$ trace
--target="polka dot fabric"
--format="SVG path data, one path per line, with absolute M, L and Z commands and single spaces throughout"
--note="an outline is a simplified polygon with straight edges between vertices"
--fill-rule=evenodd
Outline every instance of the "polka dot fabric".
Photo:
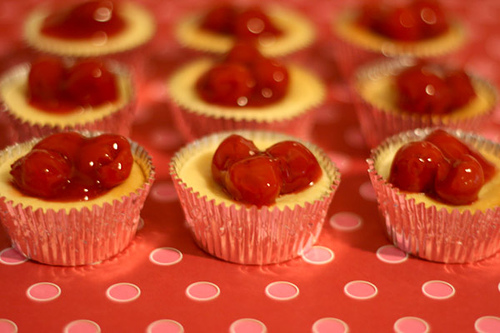
M 173 153 L 184 143 L 173 123 L 167 101 L 166 79 L 173 70 L 196 55 L 180 48 L 172 39 L 172 29 L 178 17 L 209 3 L 195 0 L 177 2 L 141 0 L 154 14 L 158 22 L 158 33 L 143 54 L 146 79 L 138 91 L 139 105 L 131 136 L 152 154 L 157 170 L 157 178 L 142 212 L 143 224 L 131 245 L 116 257 L 96 265 L 67 268 L 37 264 L 24 258 L 13 248 L 5 232 L 0 228 L 0 333 L 13 332 L 141 332 L 154 333 L 177 332 L 229 332 L 233 333 L 298 332 L 328 333 L 337 332 L 391 332 L 405 333 L 428 332 L 500 332 L 500 254 L 474 264 L 450 265 L 429 262 L 412 257 L 390 244 L 382 229 L 375 196 L 366 171 L 369 152 L 363 141 L 346 86 L 341 80 L 333 61 L 330 22 L 340 8 L 339 2 L 320 0 L 312 2 L 301 0 L 286 3 L 311 16 L 317 26 L 318 40 L 298 61 L 316 71 L 331 88 L 327 103 L 319 110 L 310 140 L 325 150 L 342 172 L 342 182 L 330 208 L 322 233 L 317 243 L 299 258 L 277 265 L 245 266 L 228 263 L 209 256 L 196 246 L 188 230 L 169 175 L 168 164 Z M 478 5 L 458 0 L 443 0 L 444 4 L 466 20 L 469 31 L 470 43 L 457 57 L 467 69 L 488 78 L 498 86 L 500 80 L 499 14 L 500 4 L 497 0 L 484 0 Z M 23 45 L 19 32 L 22 19 L 38 2 L 34 0 L 5 0 L 0 3 L 0 71 L 30 57 Z M 494 140 L 500 140 L 500 113 L 496 112 L 483 134 Z M 0 123 L 0 135 L 6 131 Z

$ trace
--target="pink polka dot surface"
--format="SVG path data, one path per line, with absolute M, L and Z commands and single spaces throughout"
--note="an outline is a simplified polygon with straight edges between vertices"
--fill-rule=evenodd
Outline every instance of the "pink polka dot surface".
M 167 247 L 159 248 L 152 251 L 150 255 L 150 261 L 158 265 L 168 266 L 173 265 L 179 263 L 182 259 L 182 254 L 178 249 Z
M 376 253 L 379 260 L 383 261 L 383 262 L 395 264 L 405 262 L 408 258 L 408 254 L 396 247 L 392 245 L 386 245 L 379 248 Z
M 430 331 L 430 327 L 428 323 L 420 318 L 414 317 L 404 317 L 397 320 L 394 325 L 394 331 L 397 333 L 426 333 Z
M 492 316 L 486 316 L 479 318 L 475 321 L 474 326 L 476 332 L 481 333 L 491 333 L 500 332 L 500 317 Z
M 134 284 L 130 283 L 117 283 L 110 286 L 106 291 L 106 296 L 111 300 L 117 302 L 130 302 L 135 300 L 140 297 L 141 292 L 140 288 Z
M 167 319 L 162 319 L 154 322 L 147 326 L 146 333 L 183 333 L 184 329 L 182 325 L 178 322 L 173 320 Z
M 278 300 L 285 301 L 293 299 L 299 296 L 299 288 L 295 284 L 285 281 L 278 281 L 271 283 L 266 287 L 265 292 L 267 296 L 273 299 Z
M 334 215 L 330 218 L 330 225 L 334 228 L 341 231 L 351 231 L 359 229 L 362 225 L 362 221 L 361 217 L 354 213 L 350 212 L 341 212 Z
M 29 260 L 25 257 L 15 249 L 13 248 L 7 248 L 1 251 L 0 252 L 0 263 L 7 265 L 16 265 L 21 264 Z
M 194 300 L 201 301 L 207 301 L 212 300 L 216 298 L 220 295 L 220 291 L 219 287 L 215 284 L 210 282 L 200 281 L 202 282 L 196 282 L 189 285 L 186 289 L 186 295 L 190 298 Z
M 335 318 L 322 318 L 313 323 L 312 329 L 312 333 L 345 333 L 349 332 L 349 326 L 343 321 L 339 319 Z
M 313 246 L 313 247 L 302 255 L 302 259 L 307 262 L 311 264 L 321 265 L 330 263 L 334 259 L 334 255 L 333 251 L 328 248 L 321 246 Z
M 375 191 L 371 183 L 372 182 L 365 182 L 360 186 L 359 191 L 360 194 L 365 200 L 374 202 L 378 200 L 377 199 Z
M 154 184 L 152 188 L 150 193 L 151 197 L 160 202 L 167 202 L 174 201 L 178 199 L 173 183 L 169 181 L 165 181 L 167 182 L 158 182 Z
M 0 318 L 0 333 L 16 333 L 18 332 L 18 328 L 16 324 L 12 321 L 7 319 L 4 319 Z
M 258 320 L 250 318 L 243 318 L 235 321 L 230 325 L 229 332 L 232 333 L 266 333 L 267 331 L 265 324 Z
M 422 291 L 427 297 L 435 299 L 447 299 L 455 295 L 455 289 L 450 283 L 443 281 L 435 280 L 425 282 L 422 286 Z
M 61 295 L 61 288 L 57 285 L 53 283 L 47 282 L 40 282 L 35 284 L 34 284 L 29 287 L 26 293 L 29 298 L 36 301 L 51 301 L 57 298 Z
M 96 322 L 88 320 L 82 319 L 80 320 L 76 320 L 71 322 L 67 325 L 64 327 L 63 332 L 66 333 L 101 333 L 101 328 Z
M 378 292 L 377 287 L 373 284 L 367 281 L 363 281 L 357 280 L 359 281 L 352 281 L 346 284 L 344 288 L 345 294 L 350 297 L 355 299 L 364 300 L 372 298 L 376 296 Z

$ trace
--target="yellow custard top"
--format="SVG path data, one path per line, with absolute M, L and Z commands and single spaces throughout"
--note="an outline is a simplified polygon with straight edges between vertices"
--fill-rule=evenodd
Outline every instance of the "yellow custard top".
M 219 184 L 214 181 L 211 172 L 211 166 L 213 155 L 221 141 L 213 141 L 209 143 L 201 145 L 191 154 L 183 162 L 177 170 L 179 178 L 186 184 L 188 188 L 192 188 L 194 192 L 198 192 L 201 197 L 206 196 L 208 200 L 215 200 L 216 205 L 222 203 L 228 206 L 232 204 L 240 204 L 228 195 Z M 330 192 L 332 184 L 338 180 L 338 175 L 333 175 L 328 173 L 318 157 L 318 152 L 312 150 L 323 170 L 321 178 L 312 186 L 300 192 L 279 196 L 273 206 L 282 209 L 286 206 L 292 208 L 296 205 L 302 205 L 307 202 L 313 203 L 316 200 L 320 200 Z M 284 140 L 273 138 L 262 138 L 252 140 L 260 150 L 264 150 L 273 144 Z
M 333 29 L 337 36 L 346 41 L 364 49 L 385 54 L 387 56 L 406 55 L 410 55 L 418 57 L 428 57 L 440 55 L 459 48 L 465 43 L 465 33 L 463 25 L 456 21 L 450 21 L 448 32 L 436 37 L 418 41 L 397 41 L 376 33 L 356 23 L 359 13 L 357 10 L 350 9 L 344 11 L 337 16 L 333 23 Z
M 115 200 L 121 200 L 122 197 L 136 191 L 143 186 L 149 177 L 147 167 L 144 163 L 135 157 L 131 172 L 127 180 L 109 191 L 102 195 L 87 201 L 64 202 L 46 201 L 39 198 L 28 196 L 22 193 L 11 183 L 12 177 L 10 174 L 11 166 L 16 160 L 29 152 L 35 143 L 27 142 L 0 152 L 0 197 L 5 197 L 5 201 L 11 201 L 15 204 L 21 204 L 25 207 L 31 206 L 35 210 L 40 208 L 45 211 L 51 209 L 56 211 L 63 210 L 67 212 L 74 208 L 78 210 L 86 207 L 90 208 L 95 205 L 101 206 L 105 203 L 111 203 Z
M 291 10 L 276 6 L 269 6 L 264 9 L 271 21 L 284 34 L 272 39 L 259 40 L 259 50 L 263 55 L 271 57 L 282 56 L 307 46 L 315 39 L 315 31 L 313 26 L 308 19 L 299 13 Z M 175 33 L 178 40 L 183 44 L 188 47 L 199 50 L 217 53 L 227 53 L 232 47 L 235 40 L 233 37 L 219 34 L 200 28 L 201 23 L 204 13 L 196 13 L 180 20 L 176 27 Z
M 388 71 L 384 73 L 372 75 L 368 74 L 359 76 L 355 84 L 356 90 L 362 99 L 377 108 L 386 112 L 393 113 L 404 113 L 410 116 L 414 114 L 410 112 L 406 112 L 398 107 L 398 89 L 396 85 L 396 71 Z M 433 115 L 424 115 L 430 117 L 457 119 L 477 116 L 483 113 L 489 113 L 493 108 L 497 100 L 497 94 L 494 88 L 484 81 L 477 78 L 472 78 L 472 82 L 476 95 L 469 103 L 447 114 Z
M 470 210 L 472 212 L 476 210 L 485 211 L 489 208 L 492 208 L 500 205 L 500 196 L 498 190 L 500 187 L 500 156 L 484 150 L 480 150 L 483 156 L 495 165 L 497 166 L 497 171 L 493 178 L 482 187 L 478 195 L 478 200 L 469 205 L 461 205 L 457 206 L 445 204 L 430 197 L 422 193 L 416 193 L 400 191 L 409 199 L 414 198 L 417 204 L 423 202 L 427 207 L 434 206 L 438 209 L 445 208 L 449 211 L 456 209 L 460 211 Z M 393 160 L 395 155 L 401 146 L 407 142 L 400 142 L 380 151 L 380 153 L 376 159 L 374 166 L 377 173 L 387 181 L 388 181 Z
M 28 91 L 28 85 L 27 80 L 29 72 L 29 66 L 22 66 L 13 70 L 10 75 L 0 82 L 0 98 L 5 104 L 8 111 L 16 117 L 28 123 L 33 124 L 67 127 L 76 124 L 83 124 L 101 119 L 123 108 L 134 99 L 132 83 L 129 74 L 117 75 L 118 97 L 116 101 L 106 103 L 97 107 L 89 108 L 80 107 L 73 112 L 63 113 L 52 113 L 41 110 L 29 104 L 27 97 Z
M 206 102 L 200 98 L 195 87 L 197 81 L 202 74 L 211 68 L 215 64 L 214 60 L 206 59 L 202 59 L 193 62 L 180 69 L 172 75 L 168 83 L 169 94 L 176 103 L 192 112 L 206 115 L 218 118 L 229 118 L 239 120 L 254 120 L 262 122 L 269 122 L 290 119 L 306 112 L 322 103 L 326 94 L 326 89 L 324 85 L 317 77 L 305 70 L 295 65 L 287 65 L 289 76 L 289 88 L 287 93 L 284 98 L 273 104 L 262 107 L 224 107 Z
M 125 29 L 119 34 L 108 37 L 99 35 L 94 38 L 86 40 L 67 40 L 45 35 L 41 33 L 41 28 L 45 18 L 51 13 L 48 7 L 41 7 L 33 11 L 26 20 L 24 26 L 24 36 L 30 46 L 41 51 L 68 56 L 84 57 L 106 55 L 130 50 L 142 45 L 149 41 L 154 35 L 156 28 L 156 24 L 152 15 L 144 8 L 138 4 L 131 2 L 120 2 L 120 10 L 119 15 L 123 18 L 126 23 Z

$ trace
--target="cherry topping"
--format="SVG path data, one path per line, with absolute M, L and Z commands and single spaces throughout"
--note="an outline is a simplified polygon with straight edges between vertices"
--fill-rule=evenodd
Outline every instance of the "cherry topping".
M 422 141 L 411 142 L 401 147 L 396 154 L 392 166 L 389 181 L 402 190 L 412 192 L 422 192 L 445 203 L 453 205 L 460 205 L 469 204 L 476 200 L 483 184 L 491 179 L 496 172 L 496 167 L 477 151 L 444 130 L 438 129 L 432 132 Z
M 401 190 L 413 192 L 428 192 L 432 190 L 439 165 L 447 163 L 441 151 L 433 143 L 422 141 L 412 142 L 406 144 L 399 149 L 394 158 L 391 170 L 389 181 Z
M 201 23 L 201 29 L 209 30 L 223 34 L 229 34 L 233 31 L 234 19 L 236 16 L 236 9 L 232 6 L 228 4 L 221 4 L 216 6 L 209 10 L 203 19 Z
M 237 43 L 226 56 L 222 62 L 216 64 L 201 76 L 196 83 L 196 89 L 201 98 L 207 102 L 224 106 L 232 107 L 241 106 L 262 106 L 273 103 L 283 98 L 287 94 L 289 83 L 289 76 L 286 67 L 275 60 L 268 59 L 262 56 L 255 46 L 250 43 Z
M 283 184 L 281 190 L 281 194 L 285 194 L 300 191 L 310 186 L 319 179 L 322 173 L 321 168 L 315 157 L 305 146 L 298 142 L 292 141 L 284 141 L 275 144 L 271 147 L 267 148 L 265 152 L 276 159 L 280 163 L 280 167 L 282 174 Z
M 66 78 L 66 71 L 61 61 L 55 58 L 41 58 L 32 63 L 28 77 L 29 97 L 30 103 L 48 105 L 54 108 L 58 107 L 62 98 L 63 83 Z
M 443 114 L 451 112 L 468 103 L 471 99 L 475 97 L 475 92 L 469 78 L 465 72 L 457 69 L 451 70 L 437 64 L 432 64 L 421 63 L 407 68 L 401 72 L 396 77 L 396 84 L 398 91 L 398 105 L 403 110 L 419 114 Z
M 223 140 L 214 154 L 212 161 L 212 173 L 214 180 L 222 186 L 236 200 L 260 206 L 273 204 L 279 195 L 300 191 L 311 185 L 321 177 L 322 170 L 314 155 L 303 145 L 294 141 L 285 141 L 275 144 L 264 151 L 260 151 L 253 142 L 238 135 L 232 135 Z
M 23 193 L 44 199 L 61 201 L 78 200 L 87 200 L 97 196 L 120 184 L 129 176 L 133 162 L 133 158 L 129 143 L 124 137 L 113 134 L 105 134 L 92 138 L 87 138 L 78 133 L 72 132 L 54 134 L 47 137 L 38 142 L 28 154 L 15 161 L 11 167 L 11 174 L 13 178 L 13 182 Z
M 238 161 L 259 154 L 259 149 L 254 144 L 253 142 L 239 135 L 233 134 L 222 141 L 213 156 L 211 169 L 213 177 L 220 185 L 224 182 L 225 174 L 231 165 Z
M 280 193 L 282 181 L 280 169 L 277 162 L 273 158 L 262 155 L 255 156 L 240 160 L 232 165 L 229 169 L 225 179 L 225 187 L 228 192 L 235 200 L 259 206 L 273 204 Z
M 116 5 L 114 2 L 107 0 L 90 0 L 66 9 L 55 12 L 47 17 L 43 23 L 41 30 L 44 34 L 58 38 L 67 39 L 85 39 L 95 37 L 100 37 L 113 36 L 119 33 L 125 28 L 126 24 L 122 17 L 117 14 Z M 105 34 L 101 36 L 97 34 Z

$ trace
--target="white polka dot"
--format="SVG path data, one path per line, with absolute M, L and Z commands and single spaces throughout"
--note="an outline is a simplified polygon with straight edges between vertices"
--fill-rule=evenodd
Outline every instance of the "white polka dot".
M 396 247 L 392 245 L 387 245 L 383 246 L 378 249 L 376 254 L 378 259 L 384 262 L 392 264 L 396 264 L 401 263 L 407 260 L 408 258 L 408 254 Z
M 348 155 L 337 152 L 329 152 L 328 155 L 338 168 L 340 172 L 344 173 L 348 171 L 351 165 L 352 164 L 351 159 Z
M 146 330 L 146 333 L 183 333 L 184 329 L 182 325 L 176 321 L 168 319 L 162 319 L 154 322 L 149 325 Z
M 427 322 L 417 317 L 413 317 L 409 316 L 410 317 L 403 317 L 397 320 L 394 325 L 394 331 L 397 333 L 426 333 L 430 331 L 430 327 Z
M 168 181 L 166 182 L 161 182 L 155 183 L 151 189 L 150 194 L 151 197 L 155 200 L 161 202 L 168 202 L 175 201 L 178 199 L 176 190 L 172 182 Z
M 128 283 L 118 283 L 111 286 L 107 289 L 106 294 L 109 299 L 113 301 L 120 302 L 128 302 L 132 301 L 136 299 L 140 296 L 141 292 L 140 288 L 134 284 Z
M 82 319 L 80 320 L 76 320 L 71 322 L 64 327 L 63 332 L 66 333 L 97 333 L 101 332 L 101 329 L 99 325 L 93 321 Z
M 348 325 L 343 321 L 339 319 L 335 318 L 321 318 L 314 323 L 312 327 L 312 333 L 348 333 L 349 329 Z
M 352 147 L 357 148 L 365 148 L 366 146 L 364 138 L 362 134 L 359 129 L 356 127 L 354 128 L 350 128 L 345 131 L 344 136 L 345 142 Z
M 285 281 L 277 281 L 272 283 L 271 283 L 266 287 L 265 292 L 267 296 L 271 298 L 276 300 L 280 300 L 284 301 L 289 300 L 296 298 L 299 294 L 299 288 L 292 283 Z
M 230 333 L 266 333 L 267 329 L 265 325 L 260 321 L 255 319 L 249 318 L 243 318 L 233 322 L 230 327 L 229 330 Z
M 157 248 L 151 252 L 149 257 L 151 262 L 156 264 L 165 266 L 177 264 L 181 261 L 183 257 L 182 253 L 178 250 L 174 248 L 168 247 L 161 248 Z
M 55 299 L 59 297 L 61 293 L 61 290 L 59 286 L 53 283 L 47 282 L 41 282 L 31 285 L 27 290 L 27 296 L 31 299 L 37 301 L 50 301 Z
M 455 289 L 450 283 L 443 281 L 436 280 L 432 280 L 427 282 L 422 285 L 422 291 L 427 297 L 435 299 L 447 299 L 455 295 Z
M 484 316 L 476 320 L 474 325 L 476 332 L 481 333 L 495 333 L 500 332 L 500 317 L 490 316 Z
M 360 194 L 365 200 L 370 201 L 376 202 L 377 200 L 376 192 L 375 191 L 370 181 L 364 183 L 360 186 L 359 191 Z
M 7 319 L 0 318 L 0 332 L 5 333 L 16 333 L 18 332 L 18 328 L 16 324 L 12 321 Z
M 377 287 L 373 284 L 367 281 L 356 280 L 358 281 L 352 281 L 346 284 L 344 288 L 344 291 L 346 295 L 352 298 L 362 300 L 369 299 L 375 297 L 378 292 Z
M 354 213 L 350 212 L 340 212 L 330 217 L 329 224 L 334 228 L 341 231 L 351 231 L 356 230 L 360 228 L 362 224 L 362 218 L 358 215 Z
M 313 247 L 302 255 L 303 260 L 311 264 L 322 265 L 322 264 L 326 264 L 334 260 L 334 255 L 333 251 L 328 248 L 320 246 L 313 246 Z
M 186 295 L 190 298 L 194 300 L 201 301 L 207 301 L 212 300 L 216 298 L 220 295 L 220 289 L 215 283 L 200 281 L 202 282 L 197 282 L 192 284 L 187 287 L 186 291 Z
M 7 265 L 19 265 L 29 260 L 15 249 L 10 247 L 0 251 L 0 263 Z
M 153 145 L 157 148 L 162 149 L 166 149 L 173 148 L 178 146 L 182 143 L 182 139 L 176 132 L 168 130 L 156 130 L 151 135 L 151 141 Z

